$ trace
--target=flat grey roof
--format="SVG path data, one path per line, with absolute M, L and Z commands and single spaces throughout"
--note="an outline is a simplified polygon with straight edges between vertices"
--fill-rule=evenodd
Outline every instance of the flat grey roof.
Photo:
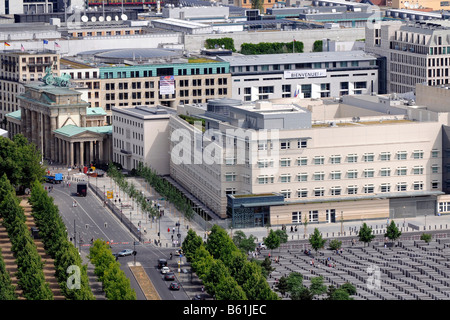
M 301 53 L 276 54 L 256 55 L 244 55 L 222 56 L 217 58 L 223 61 L 229 62 L 231 66 L 239 66 L 273 64 L 281 64 L 304 63 L 324 62 L 347 61 L 376 60 L 376 57 L 363 51 L 344 51 L 340 52 L 323 52 Z
M 129 116 L 131 116 L 142 119 L 156 119 L 167 118 L 169 117 L 171 113 L 176 113 L 175 111 L 170 113 L 167 109 L 163 108 L 154 107 L 146 106 L 135 106 L 137 107 L 127 108 L 121 108 L 113 107 L 112 110 L 113 112 L 117 112 L 125 114 Z

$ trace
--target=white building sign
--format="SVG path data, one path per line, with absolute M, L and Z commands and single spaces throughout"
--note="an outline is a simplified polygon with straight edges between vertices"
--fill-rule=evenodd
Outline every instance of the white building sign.
M 327 76 L 326 69 L 312 69 L 308 70 L 300 70 L 284 71 L 284 78 L 286 79 L 299 78 L 310 78 L 325 77 Z

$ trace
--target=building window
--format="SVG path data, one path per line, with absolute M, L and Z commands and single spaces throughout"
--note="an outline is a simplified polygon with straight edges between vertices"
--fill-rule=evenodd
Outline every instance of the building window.
M 372 184 L 367 184 L 369 185 L 365 185 L 364 188 L 364 193 L 374 193 L 374 185 Z
M 280 160 L 280 166 L 283 167 L 289 167 L 291 164 L 291 160 L 288 158 L 284 158 Z
M 315 172 L 313 175 L 313 180 L 316 181 L 322 181 L 324 180 L 324 176 L 325 176 L 324 172 Z
M 280 193 L 285 197 L 283 198 L 287 199 L 291 198 L 291 190 L 289 189 L 285 189 L 287 190 L 281 190 L 281 192 Z
M 407 183 L 405 182 L 400 182 L 398 183 L 397 184 L 397 191 L 406 191 L 407 189 Z
M 357 161 L 357 155 L 355 154 L 349 154 L 347 157 L 347 162 L 350 163 L 356 163 Z
M 348 179 L 357 179 L 357 170 L 353 169 L 349 170 L 348 169 L 347 175 Z
M 381 176 L 390 176 L 391 172 L 391 169 L 389 168 L 382 168 L 381 171 Z
M 332 155 L 331 158 L 331 163 L 334 164 L 340 164 L 341 162 L 341 156 L 339 155 Z
M 390 192 L 390 184 L 388 183 L 384 183 L 382 184 L 381 185 L 381 189 L 380 187 L 381 192 Z
M 374 177 L 374 174 L 375 170 L 373 169 L 365 169 L 364 172 L 364 176 L 365 178 L 369 178 Z
M 258 179 L 258 184 L 270 184 L 268 183 L 272 184 L 274 182 L 274 178 L 273 176 L 269 176 L 265 175 L 263 176 L 259 176 Z
M 347 187 L 347 193 L 350 194 L 357 194 L 358 187 L 355 185 L 351 185 Z
M 270 160 L 264 159 L 262 160 L 258 160 L 258 168 L 264 168 L 273 167 L 273 160 Z
M 397 160 L 406 160 L 407 158 L 407 152 L 405 151 L 400 151 L 398 152 L 397 153 Z
M 433 158 L 437 158 L 439 155 L 439 151 L 435 149 L 434 148 L 431 152 L 431 157 Z
M 234 172 L 227 172 L 225 175 L 225 181 L 227 182 L 231 182 L 236 181 L 236 173 Z
M 307 148 L 307 141 L 308 140 L 302 139 L 298 141 L 298 148 Z
M 432 189 L 438 189 L 439 185 L 439 182 L 437 180 L 433 180 L 431 184 Z
M 284 150 L 290 149 L 290 141 L 286 140 L 284 140 L 280 142 L 280 147 L 283 151 Z
M 309 211 L 309 221 L 312 222 L 318 222 L 318 210 L 313 210 Z
M 431 169 L 432 173 L 439 173 L 439 165 L 435 164 L 434 163 L 431 167 L 432 171 Z
M 292 212 L 292 223 L 296 223 L 297 224 L 302 223 L 301 216 L 301 212 L 299 211 L 295 212 Z
M 397 175 L 399 176 L 403 176 L 407 174 L 407 168 L 405 167 L 398 167 L 397 170 Z
M 291 175 L 289 174 L 282 174 L 280 177 L 281 184 L 282 183 L 290 183 L 291 181 Z
M 308 173 L 299 173 L 297 176 L 297 181 L 300 182 L 306 182 L 308 179 Z
M 306 198 L 308 196 L 308 192 L 306 188 L 301 189 L 297 190 L 297 197 L 300 198 Z
M 413 158 L 416 159 L 423 159 L 424 152 L 422 151 L 424 150 L 415 150 L 413 153 Z
M 307 164 L 307 157 L 301 157 L 297 159 L 297 165 L 300 166 L 306 166 Z
M 332 171 L 331 174 L 331 180 L 340 180 L 341 178 L 341 172 L 339 171 Z
M 323 165 L 324 163 L 324 156 L 316 156 L 313 161 L 314 163 L 314 165 Z
M 413 174 L 415 175 L 419 175 L 423 174 L 424 169 L 423 166 L 415 166 L 413 169 Z
M 340 195 L 341 195 L 341 187 L 339 186 L 335 186 L 331 187 L 331 195 L 335 196 Z
M 413 184 L 413 189 L 418 191 L 423 190 L 423 181 L 415 181 Z
M 374 160 L 374 154 L 372 153 L 366 153 L 363 158 L 364 160 L 364 162 L 373 162 Z
M 391 152 L 382 152 L 380 156 L 380 160 L 383 161 L 390 161 L 391 154 L 389 153 Z
M 316 197 L 320 197 L 324 196 L 324 188 L 322 187 L 318 187 L 314 188 L 314 196 Z

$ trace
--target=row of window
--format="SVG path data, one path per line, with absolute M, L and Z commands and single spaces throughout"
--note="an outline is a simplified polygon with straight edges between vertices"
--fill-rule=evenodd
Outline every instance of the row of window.
M 367 184 L 363 186 L 351 185 L 345 187 L 339 186 L 334 186 L 327 190 L 323 187 L 317 187 L 311 190 L 304 188 L 298 189 L 294 192 L 290 189 L 281 190 L 280 192 L 286 200 L 295 196 L 298 198 L 317 197 L 322 197 L 326 195 L 335 196 L 345 195 L 370 194 L 377 192 L 385 193 L 394 191 L 401 192 L 408 191 L 408 186 L 407 182 L 399 182 L 393 186 L 391 183 L 381 183 L 378 187 L 373 184 Z M 424 190 L 424 181 L 414 181 L 410 187 L 410 190 L 419 191 Z M 439 181 L 431 181 L 431 189 L 439 189 Z
M 329 164 L 342 164 L 344 159 L 346 163 L 357 163 L 359 159 L 359 154 L 349 154 L 345 156 L 339 155 L 331 155 L 329 159 Z M 374 153 L 364 153 L 361 157 L 362 162 L 375 162 L 376 157 Z M 311 164 L 316 165 L 325 165 L 325 156 L 313 156 Z M 424 150 L 414 150 L 411 154 L 411 159 L 424 159 Z M 395 160 L 408 160 L 408 151 L 398 151 L 395 155 Z M 383 152 L 379 154 L 379 161 L 389 161 L 393 158 L 390 152 Z M 296 164 L 299 166 L 303 166 L 308 165 L 308 157 L 300 157 L 296 159 Z M 280 150 L 286 150 L 291 149 L 291 141 L 280 141 Z M 283 158 L 279 161 L 281 166 L 291 166 L 291 159 L 287 158 Z M 307 140 L 298 140 L 296 148 L 307 148 Z M 258 143 L 258 150 L 266 150 L 268 145 L 265 143 Z M 431 150 L 431 158 L 438 158 L 439 154 L 439 150 Z
M 315 172 L 311 174 L 312 181 L 325 181 L 325 172 Z M 330 174 L 330 180 L 341 180 L 345 174 L 340 171 L 332 171 Z M 304 182 L 308 181 L 309 174 L 305 172 L 306 173 L 297 173 L 295 182 Z M 259 176 L 258 179 L 258 183 L 261 184 L 270 183 L 266 181 L 274 182 L 274 176 Z M 354 169 L 346 171 L 346 179 L 358 179 L 358 171 Z M 375 177 L 375 169 L 364 169 L 363 172 L 362 177 L 367 178 Z M 290 183 L 292 175 L 288 173 L 280 175 L 280 183 Z M 412 168 L 412 175 L 421 175 L 425 172 L 423 166 L 419 166 Z M 400 167 L 395 170 L 397 176 L 407 176 L 407 167 Z M 391 176 L 391 168 L 384 168 L 380 170 L 380 176 L 382 177 Z M 437 164 L 432 167 L 432 173 L 438 173 L 439 167 Z M 270 178 L 269 180 L 265 178 Z

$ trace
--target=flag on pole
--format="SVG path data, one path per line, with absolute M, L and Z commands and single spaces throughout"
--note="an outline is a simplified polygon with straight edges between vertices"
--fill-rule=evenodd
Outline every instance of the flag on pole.
M 56 42 L 54 42 L 55 47 L 61 48 L 60 47 L 60 45 Z
M 21 46 L 21 50 L 22 52 L 26 50 L 25 49 L 22 43 Z
M 48 44 L 48 40 L 44 39 L 43 38 L 43 43 L 46 44 Z
M 4 41 L 4 45 L 9 47 L 11 45 L 9 43 L 5 42 Z

